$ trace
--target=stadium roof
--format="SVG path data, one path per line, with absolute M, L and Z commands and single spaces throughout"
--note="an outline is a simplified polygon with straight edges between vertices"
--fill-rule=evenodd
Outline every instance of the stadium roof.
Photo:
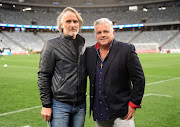
M 145 0 L 140 2 L 136 1 L 130 3 L 129 1 L 129 3 L 125 3 L 125 2 L 122 3 L 118 2 L 120 3 L 109 4 L 110 3 L 106 4 L 92 4 L 88 5 L 84 4 L 80 5 L 78 3 L 80 2 L 77 2 L 77 4 L 56 4 L 58 5 L 50 4 L 44 4 L 43 2 L 41 3 L 37 2 L 39 3 L 35 2 L 33 3 L 27 2 L 23 1 L 25 2 L 16 2 L 12 0 L 0 0 L 0 3 L 3 4 L 11 4 L 26 6 L 31 6 L 46 7 L 50 7 L 61 8 L 59 7 L 63 8 L 69 6 L 76 8 L 91 8 L 106 7 L 118 7 L 125 6 L 140 5 L 148 4 L 157 3 L 167 2 L 176 1 L 180 1 L 178 0 Z M 92 1 L 94 0 L 90 0 Z M 111 2 L 113 3 L 113 1 Z M 102 3 L 104 3 L 103 1 Z M 53 4 L 53 1 L 52 2 Z

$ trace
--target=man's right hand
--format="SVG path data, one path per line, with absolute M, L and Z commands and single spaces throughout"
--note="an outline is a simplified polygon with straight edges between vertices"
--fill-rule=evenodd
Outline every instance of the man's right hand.
M 46 122 L 49 121 L 50 121 L 52 112 L 52 108 L 47 108 L 43 107 L 42 106 L 41 115 Z

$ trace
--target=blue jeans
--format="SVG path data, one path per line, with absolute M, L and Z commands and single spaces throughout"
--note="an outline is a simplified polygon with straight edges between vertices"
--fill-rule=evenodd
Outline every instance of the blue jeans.
M 75 106 L 64 103 L 54 100 L 53 99 L 52 114 L 51 126 L 54 127 L 84 127 L 85 118 L 86 110 L 86 102 L 85 102 L 82 104 L 78 106 Z

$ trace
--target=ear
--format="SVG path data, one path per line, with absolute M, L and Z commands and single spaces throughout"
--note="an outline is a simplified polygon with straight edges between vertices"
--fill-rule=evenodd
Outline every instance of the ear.
M 60 23 L 60 28 L 63 29 L 63 23 Z
M 115 31 L 116 30 L 113 30 L 113 36 Z

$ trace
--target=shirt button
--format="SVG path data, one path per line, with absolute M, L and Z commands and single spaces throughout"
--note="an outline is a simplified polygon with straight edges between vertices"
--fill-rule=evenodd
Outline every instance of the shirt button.
M 101 84 L 101 82 L 98 83 Z
M 101 100 L 100 103 L 101 104 L 102 104 Z
M 102 114 L 101 115 L 102 117 Z

